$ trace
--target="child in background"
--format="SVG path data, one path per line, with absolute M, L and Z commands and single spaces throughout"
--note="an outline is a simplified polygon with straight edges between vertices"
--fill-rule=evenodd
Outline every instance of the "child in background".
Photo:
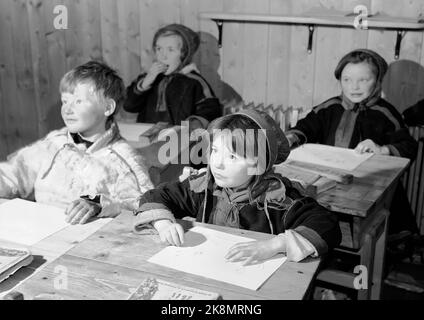
M 190 131 L 199 128 L 206 128 L 210 121 L 222 115 L 222 108 L 208 83 L 199 73 L 192 61 L 193 56 L 199 47 L 199 35 L 189 28 L 179 24 L 171 24 L 160 29 L 155 33 L 153 41 L 153 49 L 156 60 L 152 65 L 149 71 L 140 75 L 127 89 L 127 98 L 124 104 L 124 108 L 127 112 L 138 113 L 137 122 L 156 123 L 160 121 L 169 123 L 173 125 L 180 125 L 182 121 L 186 120 L 190 121 Z
M 315 107 L 305 118 L 298 121 L 297 125 L 286 133 L 291 146 L 306 143 L 318 143 L 348 148 L 354 148 L 358 153 L 369 152 L 377 154 L 405 157 L 414 160 L 417 153 L 417 143 L 411 136 L 399 112 L 388 102 L 381 97 L 382 91 L 382 81 L 388 67 L 386 62 L 380 55 L 373 51 L 365 49 L 359 49 L 346 54 L 340 61 L 335 70 L 335 78 L 340 81 L 342 91 L 341 95 L 332 98 Z M 389 234 L 395 234 L 405 231 L 413 234 L 418 231 L 414 217 L 404 190 L 399 183 L 390 209 Z
M 197 175 L 192 175 L 182 182 L 175 182 L 147 192 L 142 196 L 135 223 L 135 231 L 141 231 L 152 226 L 158 231 L 161 239 L 172 245 L 181 245 L 184 241 L 184 231 L 174 218 L 193 217 L 198 221 L 224 226 L 275 234 L 270 240 L 238 244 L 231 248 L 226 257 L 230 262 L 244 260 L 245 264 L 270 258 L 280 252 L 286 252 L 289 260 L 299 261 L 310 255 L 316 256 L 324 254 L 330 249 L 338 245 L 341 239 L 341 234 L 336 216 L 321 206 L 312 198 L 303 197 L 287 178 L 273 172 L 273 165 L 283 162 L 290 152 L 288 142 L 280 128 L 271 117 L 264 113 L 251 110 L 247 110 L 217 119 L 211 124 L 210 133 L 213 133 L 208 170 Z
M 116 72 L 103 63 L 92 61 L 75 68 L 64 75 L 60 83 L 60 89 L 62 104 L 61 112 L 66 128 L 50 132 L 46 137 L 20 150 L 8 157 L 8 161 L 0 163 L 0 198 L 13 198 L 17 197 L 66 208 L 67 222 L 83 224 L 93 217 L 116 217 L 123 209 L 132 210 L 137 207 L 139 196 L 153 187 L 142 159 L 121 137 L 117 126 L 114 121 L 114 115 L 124 101 L 125 87 L 122 80 Z

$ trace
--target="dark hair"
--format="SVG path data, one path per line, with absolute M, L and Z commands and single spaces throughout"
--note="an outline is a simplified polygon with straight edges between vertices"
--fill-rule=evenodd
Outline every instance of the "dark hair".
M 339 62 L 334 72 L 334 74 L 337 80 L 340 80 L 342 72 L 346 65 L 350 63 L 355 64 L 364 62 L 368 64 L 371 68 L 371 69 L 375 76 L 377 81 L 381 82 L 386 72 L 388 67 L 386 62 L 380 55 L 373 51 L 368 49 L 359 49 L 350 52 L 343 57 Z
M 60 82 L 60 93 L 67 92 L 73 93 L 77 85 L 83 83 L 88 83 L 92 84 L 97 94 L 109 99 L 114 99 L 116 106 L 114 113 L 108 117 L 108 120 L 112 120 L 114 116 L 122 105 L 125 99 L 125 86 L 123 81 L 116 71 L 103 62 L 97 61 L 90 61 L 71 70 L 64 75 Z

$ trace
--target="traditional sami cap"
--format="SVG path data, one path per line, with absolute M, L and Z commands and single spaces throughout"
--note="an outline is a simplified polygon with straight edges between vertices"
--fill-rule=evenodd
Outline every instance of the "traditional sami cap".
M 274 119 L 265 112 L 256 110 L 242 110 L 234 114 L 237 114 L 248 117 L 257 124 L 259 128 L 264 129 L 266 133 L 266 137 L 269 154 L 267 166 L 268 171 L 273 165 L 281 163 L 286 160 L 290 153 L 290 148 L 289 143 L 284 133 Z

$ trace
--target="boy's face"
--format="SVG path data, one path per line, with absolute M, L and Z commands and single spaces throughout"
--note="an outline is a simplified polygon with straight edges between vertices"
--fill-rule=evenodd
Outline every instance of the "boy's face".
M 93 86 L 89 83 L 80 83 L 75 88 L 74 93 L 64 92 L 61 95 L 62 104 L 61 113 L 65 124 L 71 133 L 79 133 L 83 136 L 88 138 L 98 134 L 103 134 L 106 130 L 105 126 L 107 118 L 105 103 L 101 103 L 98 97 L 93 90 Z
M 167 36 L 161 36 L 156 40 L 155 51 L 157 61 L 166 64 L 168 68 L 165 73 L 165 75 L 169 75 L 177 69 L 181 63 L 182 51 L 181 53 L 182 47 L 182 40 L 179 36 L 175 35 L 171 35 Z
M 342 71 L 340 81 L 343 93 L 346 97 L 354 103 L 358 103 L 362 101 L 370 96 L 375 86 L 376 81 L 376 77 L 373 72 L 369 64 L 365 62 L 359 63 L 348 63 Z
M 218 134 L 213 140 L 209 162 L 211 171 L 214 177 L 216 184 L 221 187 L 232 188 L 243 188 L 247 187 L 253 177 L 254 176 L 248 173 L 253 171 L 256 165 L 255 161 L 240 156 L 232 151 L 231 144 L 231 137 L 229 137 L 224 134 Z

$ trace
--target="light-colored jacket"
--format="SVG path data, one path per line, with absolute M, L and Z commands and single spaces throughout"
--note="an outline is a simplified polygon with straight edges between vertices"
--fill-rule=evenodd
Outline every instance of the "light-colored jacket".
M 71 202 L 83 196 L 100 196 L 100 203 L 103 209 L 98 217 L 116 217 L 122 209 L 133 210 L 138 207 L 138 199 L 145 192 L 153 188 L 144 160 L 120 135 L 118 128 L 114 122 L 111 127 L 87 149 L 84 144 L 75 144 L 67 128 L 53 131 L 44 138 L 39 140 L 32 144 L 21 149 L 9 156 L 7 162 L 0 162 L 0 198 L 13 198 L 18 197 L 64 208 Z

